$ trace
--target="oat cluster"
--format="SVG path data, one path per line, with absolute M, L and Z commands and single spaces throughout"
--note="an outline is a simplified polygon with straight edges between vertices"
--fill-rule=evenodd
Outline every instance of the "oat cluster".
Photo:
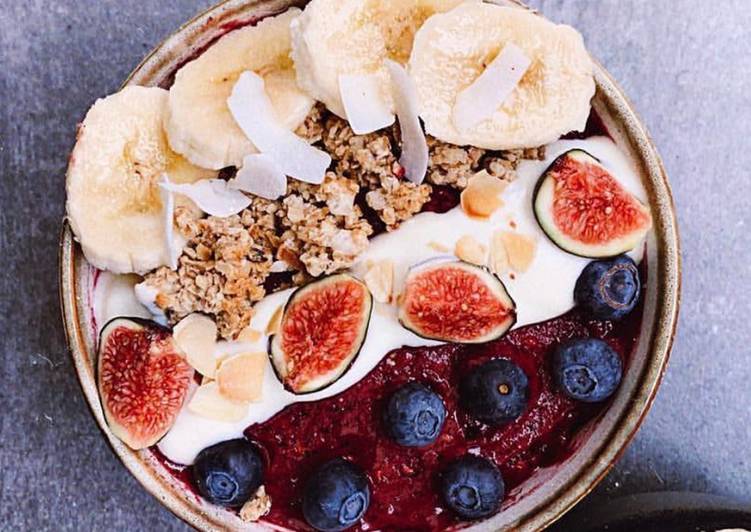
M 156 302 L 173 323 L 194 311 L 214 315 L 221 337 L 232 339 L 250 323 L 254 305 L 272 289 L 301 284 L 311 278 L 350 268 L 368 245 L 368 239 L 378 232 L 394 230 L 403 222 L 421 211 L 430 198 L 434 185 L 464 189 L 472 175 L 481 170 L 504 180 L 513 181 L 519 160 L 543 158 L 543 149 L 492 152 L 476 148 L 450 145 L 429 137 L 430 161 L 425 183 L 418 185 L 404 179 L 404 170 L 399 163 L 398 126 L 365 135 L 355 135 L 346 121 L 317 105 L 296 133 L 331 154 L 333 163 L 321 186 L 290 180 L 286 196 L 274 201 L 255 198 L 251 206 L 237 215 L 225 218 L 209 217 L 196 219 L 188 208 L 177 208 L 175 219 L 176 227 L 187 240 L 175 272 L 164 266 L 146 276 L 145 282 L 158 290 Z M 223 176 L 233 175 L 228 169 Z

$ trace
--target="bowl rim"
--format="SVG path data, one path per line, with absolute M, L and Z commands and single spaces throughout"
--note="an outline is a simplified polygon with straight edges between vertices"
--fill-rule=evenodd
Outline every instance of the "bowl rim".
M 650 203 L 656 203 L 655 232 L 658 241 L 657 252 L 659 258 L 656 279 L 658 294 L 648 351 L 649 357 L 634 389 L 630 402 L 603 441 L 576 473 L 512 526 L 516 530 L 542 530 L 557 520 L 594 489 L 613 467 L 636 434 L 652 404 L 665 372 L 676 331 L 681 297 L 681 254 L 676 212 L 672 192 L 663 163 L 646 128 L 625 93 L 602 65 L 595 61 L 595 78 L 600 98 L 637 152 L 650 186 Z M 227 529 L 225 523 L 200 510 L 157 472 L 141 451 L 132 451 L 112 434 L 105 421 L 99 400 L 94 369 L 89 362 L 84 337 L 84 326 L 78 312 L 77 259 L 81 254 L 66 216 L 63 220 L 59 246 L 59 294 L 62 317 L 68 346 L 80 385 L 88 406 L 107 442 L 124 465 L 143 487 L 180 519 L 200 530 Z M 215 24 L 225 18 L 234 19 L 238 13 L 270 7 L 303 5 L 306 0 L 224 0 L 188 20 L 155 47 L 138 65 L 125 80 L 124 85 L 130 84 L 140 74 L 146 77 L 153 76 L 169 57 L 170 50 L 185 48 L 185 43 L 178 42 L 183 33 L 192 32 L 200 36 L 205 29 L 203 25 Z M 526 8 L 519 0 L 510 1 Z

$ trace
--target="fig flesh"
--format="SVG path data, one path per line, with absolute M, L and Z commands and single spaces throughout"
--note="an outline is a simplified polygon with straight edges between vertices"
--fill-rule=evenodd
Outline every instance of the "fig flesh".
M 497 339 L 508 331 L 516 321 L 515 305 L 500 279 L 485 269 L 465 262 L 453 261 L 430 261 L 412 269 L 406 279 L 399 309 L 399 319 L 404 327 L 425 338 L 455 343 L 481 343 Z
M 649 209 L 623 187 L 597 159 L 583 150 L 573 149 L 559 156 L 543 174 L 537 184 L 533 201 L 534 212 L 539 224 L 550 240 L 563 250 L 576 255 L 593 258 L 611 257 L 633 249 L 643 240 L 652 223 Z
M 157 443 L 171 427 L 184 403 L 194 377 L 194 371 L 174 342 L 170 331 L 152 321 L 136 318 L 119 317 L 108 322 L 102 330 L 99 345 L 97 369 L 97 383 L 105 418 L 113 434 L 134 450 L 142 449 Z
M 286 304 L 279 331 L 270 341 L 270 352 L 274 370 L 287 389 L 296 394 L 310 393 L 327 387 L 343 375 L 358 354 L 366 336 L 372 309 L 372 297 L 364 283 L 347 274 L 337 274 L 313 282 L 296 290 Z

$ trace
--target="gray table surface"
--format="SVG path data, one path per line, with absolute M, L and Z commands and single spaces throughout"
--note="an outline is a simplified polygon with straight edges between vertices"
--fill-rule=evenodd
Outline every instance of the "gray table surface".
M 748 54 L 751 2 L 740 0 L 537 0 L 532 3 L 553 19 L 578 26 L 591 50 L 622 84 L 646 122 L 662 154 L 673 184 L 683 237 L 684 291 L 679 332 L 668 374 L 644 426 L 614 470 L 578 509 L 580 513 L 616 496 L 646 491 L 693 490 L 751 500 L 751 329 L 747 323 L 751 312 L 751 220 L 749 216 L 751 152 L 748 148 L 751 131 L 751 61 Z M 66 349 L 57 307 L 57 241 L 64 205 L 64 173 L 77 122 L 96 98 L 113 92 L 146 52 L 193 14 L 210 5 L 211 0 L 99 0 L 0 0 L 0 260 L 0 344 L 0 530 L 181 530 L 187 528 L 139 487 L 105 444 L 83 400 Z M 577 522 L 570 518 L 564 528 L 575 530 Z

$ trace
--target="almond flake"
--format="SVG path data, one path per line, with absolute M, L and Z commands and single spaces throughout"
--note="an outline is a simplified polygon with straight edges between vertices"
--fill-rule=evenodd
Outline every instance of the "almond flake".
M 535 240 L 528 236 L 507 231 L 503 231 L 501 236 L 508 258 L 511 268 L 518 273 L 524 273 L 530 266 L 535 256 L 537 244 Z
M 268 362 L 268 355 L 263 352 L 254 352 L 235 355 L 225 359 L 221 364 L 217 372 L 217 382 L 221 393 L 227 398 L 238 401 L 250 401 L 255 402 L 260 400 L 262 396 L 262 388 L 265 370 Z
M 216 347 L 217 327 L 214 321 L 206 315 L 194 313 L 187 316 L 176 325 L 173 330 L 173 336 L 176 344 L 186 355 L 188 363 L 201 374 L 208 377 L 214 377 L 216 370 L 216 360 L 215 353 Z
M 370 266 L 367 272 L 364 276 L 364 280 L 373 297 L 377 302 L 384 303 L 390 303 L 392 299 L 394 280 L 394 263 L 390 260 L 383 260 L 377 262 Z
M 256 196 L 270 200 L 274 200 L 286 194 L 287 188 L 287 179 L 285 175 L 274 163 L 270 158 L 263 154 L 251 154 L 244 157 L 242 168 L 238 170 L 236 176 L 228 182 L 229 187 L 235 189 L 252 194 Z
M 256 522 L 262 517 L 268 514 L 271 508 L 272 503 L 271 498 L 266 492 L 263 485 L 258 488 L 258 489 L 254 495 L 244 504 L 239 513 L 240 518 L 245 522 Z
M 451 252 L 449 247 L 437 242 L 433 241 L 432 241 L 427 244 L 431 249 L 432 249 L 440 253 L 447 253 Z
M 469 235 L 465 235 L 458 240 L 455 246 L 455 255 L 460 259 L 466 262 L 477 265 L 484 265 L 485 263 L 486 248 L 473 237 Z
M 331 158 L 327 153 L 312 146 L 303 139 L 287 129 L 278 120 L 270 100 L 266 93 L 263 78 L 251 71 L 246 71 L 240 75 L 227 102 L 230 111 L 238 125 L 247 137 L 261 153 L 269 157 L 283 174 L 311 184 L 319 184 L 323 182 L 325 172 L 331 163 Z
M 504 204 L 500 197 L 508 183 L 493 176 L 492 176 L 484 170 L 471 177 L 466 188 L 461 194 L 460 202 L 464 212 L 471 216 L 486 218 L 490 216 L 499 208 Z
M 391 60 L 386 60 L 385 64 L 390 74 L 393 88 L 394 104 L 399 121 L 402 143 L 402 153 L 398 163 L 405 169 L 405 175 L 408 180 L 417 184 L 422 183 L 427 172 L 429 157 L 429 151 L 426 139 L 419 118 L 419 105 L 417 91 L 415 84 L 403 66 Z
M 458 130 L 465 131 L 474 127 L 481 122 L 492 117 L 503 105 L 509 98 L 531 65 L 531 59 L 517 46 L 509 41 L 495 59 L 491 62 L 474 82 L 457 95 L 451 118 Z
M 188 410 L 195 414 L 208 419 L 225 422 L 236 422 L 240 421 L 247 415 L 248 407 L 248 403 L 233 400 L 228 398 L 221 394 L 217 381 L 212 381 L 198 387 L 195 393 L 187 406 Z
M 499 276 L 507 273 L 509 269 L 509 261 L 503 238 L 503 231 L 496 231 L 491 238 L 489 258 L 489 266 L 492 272 Z
M 381 129 L 394 123 L 395 118 L 381 91 L 381 80 L 376 74 L 340 74 L 338 81 L 340 94 L 347 118 L 351 128 L 358 135 L 367 134 Z
M 226 181 L 219 179 L 197 181 L 190 184 L 178 184 L 167 182 L 163 182 L 159 184 L 161 188 L 171 192 L 182 194 L 191 200 L 204 212 L 210 215 L 224 218 L 238 213 L 250 205 L 252 199 L 240 191 L 229 187 Z
M 237 340 L 244 342 L 254 343 L 260 340 L 263 336 L 262 332 L 255 329 L 250 326 L 246 326 L 238 335 Z

